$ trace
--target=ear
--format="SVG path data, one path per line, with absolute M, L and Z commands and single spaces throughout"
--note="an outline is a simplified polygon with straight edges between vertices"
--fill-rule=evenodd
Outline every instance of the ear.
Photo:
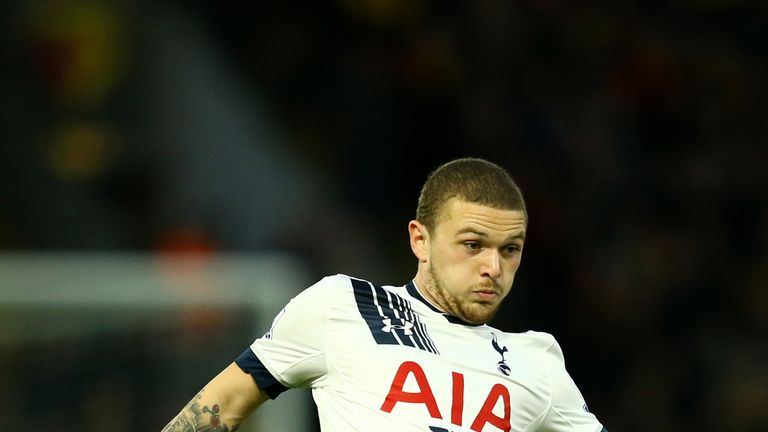
M 411 220 L 408 225 L 410 244 L 412 250 L 414 254 L 420 262 L 426 262 L 429 255 L 429 233 L 426 227 L 416 220 Z

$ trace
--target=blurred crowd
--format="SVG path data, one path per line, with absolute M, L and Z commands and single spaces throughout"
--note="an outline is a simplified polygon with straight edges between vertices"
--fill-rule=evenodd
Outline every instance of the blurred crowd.
M 0 248 L 7 250 L 255 251 L 283 249 L 303 258 L 317 275 L 343 272 L 391 284 L 406 283 L 416 269 L 406 241 L 406 224 L 413 214 L 421 182 L 436 165 L 456 156 L 483 156 L 507 167 L 527 197 L 531 222 L 521 273 L 508 303 L 493 324 L 507 330 L 535 329 L 554 333 L 565 350 L 567 366 L 594 412 L 611 431 L 768 431 L 768 191 L 765 96 L 767 7 L 762 3 L 733 0 L 681 0 L 665 2 L 566 2 L 557 0 L 445 2 L 417 0 L 297 1 L 250 4 L 170 1 L 42 0 L 0 5 L 4 17 L 0 165 Z

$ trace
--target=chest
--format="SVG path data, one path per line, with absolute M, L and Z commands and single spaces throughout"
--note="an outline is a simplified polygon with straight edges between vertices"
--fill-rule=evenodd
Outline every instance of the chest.
M 523 430 L 548 407 L 548 384 L 546 375 L 531 352 L 508 341 L 492 331 L 452 324 L 439 317 L 433 319 L 404 308 L 394 313 L 350 314 L 334 321 L 329 327 L 327 356 L 332 367 L 328 377 L 329 384 L 384 413 L 420 419 L 434 431 L 476 431 Z

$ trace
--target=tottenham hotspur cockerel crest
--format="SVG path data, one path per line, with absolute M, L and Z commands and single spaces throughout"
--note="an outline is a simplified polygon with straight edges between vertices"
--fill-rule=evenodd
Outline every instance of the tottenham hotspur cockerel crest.
M 495 333 L 491 333 L 492 335 L 492 345 L 495 350 L 500 354 L 501 360 L 497 364 L 497 368 L 500 372 L 506 376 L 510 375 L 511 371 L 510 367 L 506 363 L 506 359 L 505 361 L 504 355 L 508 350 L 506 346 L 499 346 L 497 335 Z

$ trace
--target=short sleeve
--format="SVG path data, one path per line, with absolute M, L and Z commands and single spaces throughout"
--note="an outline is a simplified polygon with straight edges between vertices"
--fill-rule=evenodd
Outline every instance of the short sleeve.
M 588 411 L 585 401 L 575 383 L 566 370 L 563 357 L 562 351 L 558 343 L 553 338 L 553 342 L 546 353 L 546 363 L 549 369 L 551 400 L 550 408 L 538 432 L 599 432 L 604 430 L 602 425 L 593 414 Z
M 264 368 L 281 384 L 289 388 L 310 386 L 327 372 L 325 357 L 326 333 L 329 299 L 334 286 L 340 283 L 339 277 L 326 277 L 310 287 L 292 299 L 274 319 L 271 327 L 267 333 L 253 342 L 250 349 Z

